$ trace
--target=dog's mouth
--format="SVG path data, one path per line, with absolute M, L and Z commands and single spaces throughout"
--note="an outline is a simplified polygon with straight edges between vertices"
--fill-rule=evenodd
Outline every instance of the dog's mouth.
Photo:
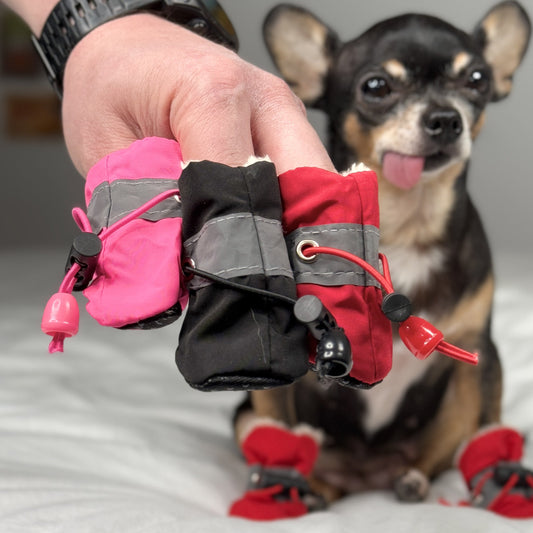
M 425 157 L 424 169 L 423 167 L 424 172 L 430 172 L 436 170 L 441 167 L 448 163 L 452 157 L 448 154 L 440 151 L 436 153 Z
M 447 164 L 451 160 L 451 156 L 441 151 L 425 156 L 412 156 L 390 151 L 385 153 L 382 160 L 382 168 L 384 177 L 392 184 L 402 189 L 407 190 L 412 188 L 420 182 L 423 172 L 431 172 L 436 170 Z

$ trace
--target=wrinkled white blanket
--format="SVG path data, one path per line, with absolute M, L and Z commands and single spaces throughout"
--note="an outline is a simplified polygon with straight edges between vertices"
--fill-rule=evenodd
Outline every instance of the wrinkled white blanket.
M 83 310 L 80 335 L 67 341 L 65 355 L 47 355 L 48 338 L 40 332 L 40 317 L 46 300 L 57 288 L 64 261 L 64 254 L 29 250 L 0 254 L 0 533 L 66 532 L 129 533 L 260 532 L 272 531 L 317 533 L 365 531 L 395 533 L 505 532 L 533 531 L 533 520 L 508 520 L 484 511 L 443 506 L 437 502 L 441 496 L 455 502 L 465 497 L 465 489 L 457 471 L 445 473 L 434 483 L 428 503 L 412 505 L 399 504 L 390 493 L 379 492 L 349 497 L 322 512 L 294 520 L 270 523 L 254 523 L 225 517 L 230 502 L 242 494 L 248 472 L 231 437 L 231 412 L 242 396 L 238 393 L 199 393 L 188 388 L 174 366 L 177 325 L 150 332 L 119 331 L 100 327 Z M 495 336 L 501 352 L 505 370 L 504 420 L 529 435 L 533 434 L 533 308 L 530 302 L 533 293 L 532 256 L 497 257 L 498 287 L 494 317 Z M 533 467 L 533 443 L 528 444 L 526 461 Z

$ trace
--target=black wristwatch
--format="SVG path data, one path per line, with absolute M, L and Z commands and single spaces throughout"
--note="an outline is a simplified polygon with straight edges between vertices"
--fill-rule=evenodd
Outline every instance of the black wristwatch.
M 153 13 L 168 20 L 184 26 L 212 40 L 235 50 L 239 49 L 236 32 L 225 12 L 216 0 L 60 0 L 47 19 L 40 38 L 32 37 L 33 43 L 43 62 L 50 82 L 61 97 L 64 70 L 68 58 L 75 45 L 93 29 L 115 18 L 139 12 Z

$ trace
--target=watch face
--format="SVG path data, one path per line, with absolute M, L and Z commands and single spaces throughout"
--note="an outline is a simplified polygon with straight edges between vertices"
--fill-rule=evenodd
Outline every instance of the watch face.
M 228 46 L 237 52 L 239 44 L 235 29 L 220 4 L 215 0 L 190 0 L 186 1 L 180 0 L 165 0 L 166 5 L 163 10 L 158 10 L 159 14 L 172 21 L 186 26 L 197 33 L 218 43 Z
M 205 7 L 211 14 L 214 18 L 220 30 L 222 30 L 228 40 L 234 49 L 238 51 L 238 40 L 236 32 L 226 13 L 216 0 L 202 0 Z

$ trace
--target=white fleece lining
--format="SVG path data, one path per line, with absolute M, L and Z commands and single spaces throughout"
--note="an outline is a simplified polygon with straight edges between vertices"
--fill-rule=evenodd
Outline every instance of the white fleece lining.
M 341 175 L 346 177 L 347 176 L 351 174 L 360 172 L 371 171 L 371 169 L 363 163 L 359 162 L 360 163 L 355 163 L 350 167 L 346 170 L 341 173 Z
M 247 167 L 252 165 L 258 162 L 272 162 L 268 155 L 262 157 L 253 155 L 250 155 L 246 162 L 242 165 L 239 165 L 239 167 Z M 181 161 L 181 167 L 183 171 L 190 163 L 200 162 L 203 160 L 189 160 L 185 161 Z

